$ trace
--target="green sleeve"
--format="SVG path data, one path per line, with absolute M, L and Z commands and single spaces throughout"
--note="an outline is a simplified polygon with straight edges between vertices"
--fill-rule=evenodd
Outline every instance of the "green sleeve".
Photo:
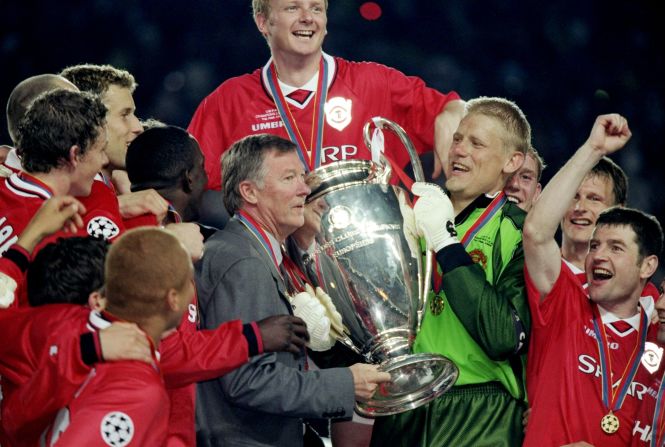
M 523 274 L 524 258 L 522 247 L 520 243 L 494 285 L 489 282 L 483 269 L 477 264 L 459 265 L 443 275 L 442 288 L 453 310 L 467 331 L 492 360 L 503 360 L 513 355 L 523 352 L 530 326 L 530 321 Z

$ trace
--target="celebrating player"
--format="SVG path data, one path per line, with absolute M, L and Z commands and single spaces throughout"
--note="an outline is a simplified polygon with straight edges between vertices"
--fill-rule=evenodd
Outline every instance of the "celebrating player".
M 559 248 L 554 238 L 558 221 L 563 218 L 570 203 L 590 170 L 601 158 L 622 148 L 631 136 L 626 120 L 618 114 L 598 116 L 587 140 L 549 183 L 527 217 L 524 229 L 524 243 L 528 297 L 532 312 L 533 330 L 527 365 L 527 384 L 532 411 L 527 428 L 525 446 L 546 445 L 557 446 L 583 440 L 599 446 L 626 446 L 629 442 L 636 410 L 645 394 L 633 391 L 648 381 L 648 372 L 642 365 L 652 303 L 651 298 L 639 299 L 643 288 L 657 267 L 663 239 L 661 227 L 654 218 L 636 210 L 620 207 L 610 208 L 599 215 L 589 243 L 584 265 L 588 284 L 588 297 L 580 282 L 561 259 Z

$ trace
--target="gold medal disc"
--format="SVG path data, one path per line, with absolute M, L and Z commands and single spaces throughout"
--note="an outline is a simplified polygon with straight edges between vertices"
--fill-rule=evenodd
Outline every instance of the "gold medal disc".
M 608 434 L 613 434 L 617 432 L 619 428 L 620 423 L 618 417 L 611 412 L 610 412 L 601 419 L 601 427 L 604 432 Z

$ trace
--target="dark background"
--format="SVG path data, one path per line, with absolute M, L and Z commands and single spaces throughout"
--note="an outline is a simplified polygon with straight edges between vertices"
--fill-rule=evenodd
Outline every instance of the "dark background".
M 665 222 L 665 199 L 662 163 L 665 95 L 664 50 L 664 15 L 657 12 L 657 2 L 640 1 L 629 2 L 570 0 L 547 2 L 512 0 L 401 0 L 379 1 L 383 14 L 376 22 L 363 19 L 358 11 L 362 1 L 330 0 L 328 32 L 324 48 L 328 53 L 354 60 L 370 60 L 390 65 L 410 75 L 420 76 L 431 86 L 444 91 L 455 90 L 465 99 L 482 95 L 507 97 L 519 103 L 533 127 L 533 142 L 550 167 L 545 171 L 544 180 L 549 179 L 588 135 L 597 113 L 618 112 L 627 117 L 634 136 L 626 149 L 613 157 L 630 175 L 630 205 L 649 211 Z M 57 72 L 66 66 L 85 62 L 114 65 L 131 71 L 139 83 L 135 98 L 140 118 L 154 117 L 166 122 L 186 127 L 199 101 L 225 79 L 248 72 L 264 64 L 269 56 L 268 48 L 252 22 L 250 0 L 196 0 L 187 2 L 168 0 L 90 0 L 50 2 L 0 0 L 0 52 L 0 103 L 4 104 L 12 88 L 22 79 L 39 73 Z M 1 143 L 10 143 L 5 127 L 1 124 Z

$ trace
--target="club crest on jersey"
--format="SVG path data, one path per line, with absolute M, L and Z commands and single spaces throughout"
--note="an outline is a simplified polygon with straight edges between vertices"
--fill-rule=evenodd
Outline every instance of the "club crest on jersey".
M 113 238 L 118 235 L 120 231 L 117 225 L 111 220 L 106 217 L 102 216 L 96 216 L 88 222 L 86 230 L 88 234 L 94 237 L 109 240 Z
M 105 415 L 101 422 L 100 427 L 101 435 L 104 442 L 111 447 L 123 447 L 128 445 L 131 441 L 135 431 L 132 419 L 126 413 L 115 411 Z
M 475 249 L 468 253 L 474 263 L 480 264 L 485 271 L 487 267 L 487 256 L 479 249 Z
M 664 349 L 652 342 L 646 342 L 645 345 L 644 353 L 641 360 L 642 365 L 652 374 L 658 370 L 660 363 L 662 359 Z
M 340 132 L 350 124 L 352 117 L 352 102 L 350 99 L 346 99 L 342 97 L 333 97 L 328 100 L 325 105 L 324 108 L 327 124 Z

